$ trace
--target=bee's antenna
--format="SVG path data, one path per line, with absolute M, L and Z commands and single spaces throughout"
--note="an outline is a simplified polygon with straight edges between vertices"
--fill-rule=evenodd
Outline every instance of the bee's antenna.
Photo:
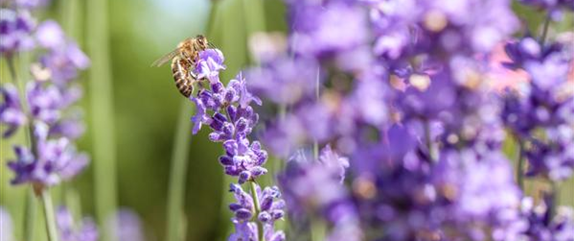
M 217 48 L 212 42 L 208 42 L 208 46 L 212 48 Z

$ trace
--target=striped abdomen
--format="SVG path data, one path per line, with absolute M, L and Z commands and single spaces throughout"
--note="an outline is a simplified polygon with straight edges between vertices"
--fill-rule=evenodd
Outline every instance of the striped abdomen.
M 192 93 L 193 89 L 193 82 L 189 73 L 191 69 L 191 64 L 187 61 L 183 59 L 178 56 L 173 59 L 171 65 L 173 77 L 177 88 L 181 94 L 185 96 L 185 97 L 189 97 Z

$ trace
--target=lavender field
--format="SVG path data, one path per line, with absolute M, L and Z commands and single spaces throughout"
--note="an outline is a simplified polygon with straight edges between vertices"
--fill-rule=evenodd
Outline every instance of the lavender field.
M 115 0 L 0 0 L 0 241 L 446 241 L 574 241 L 574 0 Z

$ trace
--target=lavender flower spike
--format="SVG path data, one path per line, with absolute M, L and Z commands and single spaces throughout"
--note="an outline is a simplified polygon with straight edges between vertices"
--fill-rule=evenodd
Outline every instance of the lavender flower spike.
M 28 183 L 32 183 L 40 187 L 57 185 L 64 180 L 68 180 L 79 174 L 85 168 L 89 162 L 88 157 L 84 154 L 76 152 L 75 147 L 66 138 L 62 138 L 55 140 L 47 140 L 48 128 L 45 124 L 39 123 L 34 124 L 34 135 L 38 145 L 34 147 L 37 153 L 33 153 L 29 148 L 21 146 L 15 146 L 16 160 L 9 162 L 8 166 L 17 176 L 10 182 L 14 185 Z
M 259 215 L 255 218 L 255 205 L 250 194 L 244 192 L 240 185 L 234 184 L 230 184 L 230 190 L 235 196 L 236 202 L 229 205 L 230 210 L 234 212 L 234 217 L 232 220 L 236 227 L 236 232 L 229 237 L 228 241 L 237 241 L 250 240 L 257 241 L 257 225 L 250 220 L 257 220 L 264 224 L 264 235 L 266 241 L 285 241 L 285 235 L 283 231 L 274 231 L 274 223 L 284 217 L 284 212 L 285 202 L 280 197 L 281 195 L 277 187 L 265 188 L 262 192 L 258 185 L 256 185 L 256 194 L 260 202 L 260 210 Z
M 0 55 L 3 57 L 11 57 L 14 53 L 31 50 L 34 46 L 34 42 L 31 33 L 35 26 L 35 21 L 28 12 L 24 10 L 20 11 L 16 11 L 12 9 L 0 8 Z
M 123 240 L 136 241 L 144 241 L 145 237 L 143 233 L 143 229 L 142 222 L 138 214 L 133 211 L 129 209 L 122 208 L 116 213 L 115 217 L 110 218 L 108 223 L 111 227 L 115 236 L 119 241 Z
M 192 74 L 196 75 L 200 80 L 198 93 L 189 97 L 196 107 L 196 114 L 191 118 L 194 125 L 192 133 L 196 134 L 204 124 L 209 126 L 212 131 L 208 136 L 211 141 L 221 143 L 226 155 L 220 156 L 219 161 L 223 166 L 226 174 L 237 177 L 238 184 L 231 184 L 231 189 L 237 201 L 229 206 L 230 210 L 234 212 L 233 222 L 237 231 L 229 237 L 229 241 L 257 241 L 263 239 L 267 241 L 285 241 L 285 234 L 281 231 L 274 231 L 274 222 L 282 218 L 285 204 L 280 198 L 280 193 L 277 187 L 261 189 L 254 180 L 267 173 L 267 169 L 262 166 L 267 162 L 268 155 L 259 142 L 249 140 L 249 136 L 258 121 L 259 116 L 250 105 L 253 102 L 261 106 L 261 100 L 248 90 L 246 81 L 241 73 L 226 86 L 219 81 L 219 71 L 224 69 L 223 60 L 223 54 L 218 49 L 209 49 L 199 53 L 196 67 Z M 249 181 L 252 187 L 251 195 L 243 191 L 240 185 Z
M 86 218 L 79 223 L 78 224 L 74 222 L 72 215 L 66 207 L 60 207 L 57 211 L 56 215 L 57 225 L 59 230 L 61 241 L 97 241 L 99 236 L 97 228 L 95 224 L 92 219 Z
M 8 126 L 2 135 L 4 139 L 11 136 L 18 128 L 26 123 L 27 119 L 23 111 L 21 106 L 20 101 L 16 87 L 10 84 L 6 84 L 0 88 L 0 94 L 2 97 L 3 102 L 0 105 L 0 124 Z

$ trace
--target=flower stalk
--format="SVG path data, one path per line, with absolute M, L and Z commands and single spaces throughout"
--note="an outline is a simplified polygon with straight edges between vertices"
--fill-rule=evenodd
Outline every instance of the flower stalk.
M 518 140 L 519 150 L 518 148 L 517 166 L 516 170 L 517 182 L 519 187 L 523 192 L 524 190 L 524 155 L 523 157 L 524 149 L 524 144 L 522 140 Z
M 545 18 L 543 27 L 542 32 L 540 39 L 540 46 L 545 46 L 546 41 L 549 30 L 549 28 L 551 20 L 551 11 L 548 11 L 547 15 Z
M 35 240 L 35 222 L 37 214 L 36 200 L 36 196 L 34 193 L 33 188 L 30 187 L 26 194 L 25 201 L 25 216 L 23 228 L 23 236 L 25 241 L 31 241 Z M 6 58 L 9 71 L 12 81 L 18 88 L 18 92 L 21 96 L 25 96 L 25 85 L 18 77 L 15 66 L 13 56 Z M 29 128 L 25 128 L 25 142 L 28 146 L 33 147 L 34 145 L 33 136 L 31 130 L 31 124 Z M 25 109 L 25 101 L 21 99 L 21 106 Z
M 44 188 L 44 189 L 40 191 L 40 198 L 42 202 L 44 211 L 44 215 L 46 224 L 46 228 L 48 236 L 48 240 L 51 241 L 57 241 L 59 240 L 58 235 L 58 230 L 56 225 L 56 221 L 54 211 L 54 209 L 50 192 L 48 188 Z
M 430 121 L 426 120 L 424 120 L 423 123 L 424 133 L 425 143 L 428 150 L 429 156 L 431 161 L 436 162 L 438 158 L 433 140 L 432 139 L 432 135 L 430 125 Z
M 30 187 L 26 194 L 25 205 L 25 212 L 24 227 L 23 225 L 24 231 L 24 241 L 34 241 L 35 239 L 35 222 L 37 214 L 36 199 L 36 197 L 31 187 Z
M 256 220 L 258 233 L 258 239 L 256 240 L 265 241 L 263 222 L 262 224 L 258 219 L 258 217 L 261 211 L 260 203 L 257 192 L 257 186 L 255 180 L 251 180 L 253 181 L 250 181 L 251 195 L 253 200 L 254 206 L 254 211 L 255 215 L 254 216 L 254 220 Z

